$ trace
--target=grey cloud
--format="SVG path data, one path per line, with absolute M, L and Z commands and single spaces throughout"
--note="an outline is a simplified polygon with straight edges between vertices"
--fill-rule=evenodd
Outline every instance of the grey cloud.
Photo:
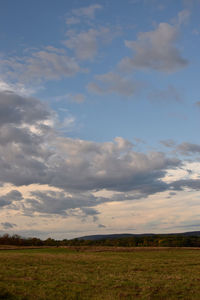
M 179 191 L 185 189 L 183 188 L 188 188 L 198 191 L 200 190 L 200 179 L 183 179 L 181 180 L 176 181 L 172 183 L 171 182 L 171 187 L 175 190 Z
M 112 190 L 127 190 L 142 189 L 145 185 L 154 186 L 164 175 L 168 168 L 176 168 L 180 163 L 179 159 L 171 158 L 166 158 L 164 154 L 158 152 L 146 154 L 133 151 L 129 143 L 122 143 L 122 138 L 118 141 L 101 144 L 65 138 L 60 140 L 60 146 L 63 152 L 67 151 L 68 161 L 60 167 L 60 172 L 56 172 L 58 176 L 53 176 L 50 184 L 62 188 L 74 190 L 92 190 L 105 188 Z
M 4 228 L 2 229 L 8 230 L 6 229 L 11 229 L 17 226 L 16 224 L 7 222 L 4 222 L 0 223 L 0 225 Z
M 80 94 L 75 94 L 70 96 L 70 97 L 72 101 L 77 103 L 81 103 L 85 101 L 85 96 L 84 95 L 79 93 Z
M 27 214 L 34 212 L 38 212 L 48 214 L 57 214 L 65 216 L 72 214 L 74 209 L 80 208 L 82 213 L 81 217 L 88 216 L 93 216 L 98 214 L 98 211 L 90 207 L 95 206 L 104 202 L 106 202 L 106 199 L 102 197 L 96 197 L 89 193 L 80 193 L 82 194 L 77 193 L 68 195 L 63 191 L 54 191 L 48 190 L 50 191 L 37 191 L 31 192 L 31 198 L 25 199 L 24 213 Z
M 99 212 L 95 209 L 88 207 L 84 207 L 81 209 L 83 213 L 84 212 L 88 217 L 88 215 L 93 216 L 99 214 Z
M 106 226 L 102 224 L 98 224 L 98 228 L 106 228 Z
M 153 31 L 145 32 L 139 34 L 136 41 L 125 41 L 125 45 L 132 50 L 134 54 L 132 58 L 126 57 L 120 62 L 119 66 L 122 70 L 126 71 L 130 71 L 134 69 L 151 69 L 164 72 L 172 72 L 184 67 L 188 64 L 188 61 L 182 57 L 179 50 L 176 46 L 176 43 L 178 39 L 178 26 L 175 25 L 173 26 L 167 23 L 160 23 L 157 28 Z
M 90 20 L 94 19 L 95 15 L 95 13 L 103 8 L 100 4 L 91 4 L 91 5 L 84 7 L 79 8 L 77 9 L 73 9 L 67 17 L 66 20 L 66 24 L 69 25 L 74 25 L 80 23 L 81 21 L 85 21 L 88 22 L 88 18 Z
M 154 91 L 149 94 L 150 99 L 154 101 L 158 101 L 164 103 L 176 102 L 180 102 L 182 101 L 182 97 L 181 96 L 177 90 L 173 85 L 169 85 L 166 90 L 160 90 Z
M 52 121 L 53 117 L 53 113 L 41 102 L 35 99 L 19 96 L 13 93 L 6 93 L 0 92 L 0 171 L 0 181 L 6 183 L 12 183 L 16 185 L 30 184 L 36 182 L 41 184 L 43 176 L 45 181 L 47 176 L 46 173 L 47 167 L 46 165 L 49 157 L 52 153 L 47 144 L 48 137 L 53 135 L 53 129 L 44 123 Z
M 80 23 L 80 18 L 78 18 L 74 16 L 70 17 L 69 16 L 66 20 L 66 24 L 69 25 L 74 25 Z
M 178 25 L 186 24 L 188 21 L 190 17 L 191 13 L 191 11 L 187 9 L 185 9 L 183 10 L 178 13 Z
M 199 108 L 200 108 L 200 101 L 198 101 L 194 104 Z
M 44 121 L 49 119 L 51 115 L 50 111 L 45 106 L 42 102 L 38 100 L 33 98 L 20 96 L 12 92 L 0 92 L 0 126 L 10 124 L 18 125 L 22 125 L 23 123 L 34 124 L 42 120 L 44 123 Z
M 169 195 L 171 196 L 175 196 L 176 194 L 176 192 L 170 192 Z
M 177 158 L 167 157 L 164 153 L 158 152 L 142 153 L 135 151 L 133 143 L 119 136 L 112 142 L 99 143 L 63 137 L 50 126 L 54 114 L 38 100 L 30 98 L 20 97 L 12 93 L 1 93 L 0 102 L 0 108 L 9 117 L 0 119 L 0 182 L 13 184 L 17 186 L 35 184 L 44 184 L 61 189 L 59 192 L 51 191 L 33 191 L 23 202 L 25 213 L 30 214 L 36 211 L 45 214 L 58 214 L 67 216 L 71 210 L 80 209 L 82 215 L 98 215 L 92 208 L 107 201 L 118 201 L 139 199 L 160 192 L 176 188 L 166 184 L 163 179 L 168 169 L 175 169 L 181 166 L 181 162 Z M 21 200 L 22 196 L 17 191 L 12 192 L 0 198 L 0 206 L 8 206 L 14 201 Z M 111 198 L 97 197 L 92 194 L 101 189 L 121 192 L 121 196 Z M 181 187 L 176 182 L 177 188 Z
M 169 140 L 161 140 L 160 143 L 166 147 L 170 148 L 175 146 L 175 141 L 171 139 L 167 139 Z
M 11 204 L 15 201 L 19 201 L 23 199 L 22 195 L 19 191 L 15 190 L 13 190 L 11 191 L 5 195 L 1 196 L 0 199 L 0 207 L 7 206 Z
M 82 7 L 77 9 L 72 10 L 72 14 L 76 15 L 77 16 L 83 16 L 89 18 L 93 18 L 95 17 L 95 13 L 96 11 L 101 9 L 103 8 L 102 5 L 98 4 L 92 4 L 86 7 Z
M 189 142 L 184 142 L 180 144 L 176 147 L 176 150 L 182 154 L 187 155 L 197 154 L 200 153 L 200 146 L 199 144 L 187 143 Z
M 95 56 L 97 53 L 98 48 L 101 43 L 104 43 L 112 40 L 113 36 L 110 31 L 109 28 L 103 27 L 99 29 L 94 29 L 92 28 L 86 31 L 84 31 L 77 33 L 75 31 L 71 31 L 71 30 L 67 32 L 68 38 L 67 40 L 63 41 L 63 44 L 68 48 L 74 51 L 77 58 L 81 60 L 92 60 Z
M 116 93 L 125 96 L 131 96 L 137 92 L 139 88 L 140 84 L 126 77 L 122 77 L 122 76 L 118 74 L 113 72 L 109 72 L 101 75 L 96 75 L 95 78 L 96 82 L 90 82 L 87 87 L 88 90 L 97 94 Z

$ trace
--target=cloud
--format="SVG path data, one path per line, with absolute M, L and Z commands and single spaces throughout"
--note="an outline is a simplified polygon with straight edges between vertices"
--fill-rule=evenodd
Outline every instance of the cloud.
M 148 188 L 151 194 L 153 189 L 156 193 L 156 188 L 159 190 L 163 188 L 162 178 L 168 168 L 175 168 L 180 164 L 179 160 L 172 158 L 167 158 L 163 153 L 155 152 L 145 154 L 134 151 L 132 143 L 118 136 L 113 142 L 99 143 L 63 137 L 52 127 L 54 115 L 44 104 L 38 100 L 31 98 L 27 98 L 10 93 L 0 93 L 0 102 L 0 182 L 5 183 L 10 183 L 16 186 L 35 184 L 47 184 L 52 187 L 56 187 L 69 192 L 78 193 L 93 191 L 103 189 L 118 191 L 129 191 L 133 190 L 148 193 Z
M 22 195 L 19 191 L 15 190 L 13 190 L 11 191 L 5 195 L 1 196 L 0 197 L 0 207 L 7 206 L 11 204 L 15 201 L 19 201 L 23 199 Z
M 176 102 L 180 102 L 182 101 L 182 97 L 181 96 L 177 90 L 173 85 L 169 85 L 166 90 L 158 90 L 154 91 L 149 94 L 150 99 L 154 101 L 158 101 L 163 103 Z
M 0 149 L 0 183 L 13 185 L 12 191 L 0 197 L 0 206 L 22 210 L 26 216 L 36 213 L 47 215 L 57 214 L 66 217 L 72 215 L 82 218 L 91 217 L 96 223 L 98 210 L 94 208 L 106 202 L 134 200 L 144 198 L 163 192 L 181 190 L 185 187 L 195 189 L 199 188 L 199 180 L 193 179 L 182 181 L 172 178 L 168 184 L 166 178 L 168 171 L 178 172 L 183 163 L 175 157 L 169 157 L 161 152 L 137 152 L 133 143 L 121 137 L 116 137 L 113 141 L 100 143 L 65 137 L 54 127 L 54 121 L 55 113 L 37 99 L 17 95 L 13 93 L 1 92 L 0 97 Z M 186 146 L 179 148 L 185 151 L 198 152 L 199 148 L 191 144 Z M 27 194 L 17 191 L 17 187 L 22 188 L 29 187 Z M 110 196 L 96 196 L 101 191 L 108 191 Z M 37 184 L 37 188 L 32 189 L 31 184 Z M 42 185 L 46 188 L 42 190 Z
M 17 226 L 16 224 L 7 222 L 4 222 L 0 223 L 0 225 L 4 228 L 2 229 L 8 230 L 6 229 L 11 229 Z
M 182 179 L 177 181 L 176 181 L 172 183 L 171 182 L 171 187 L 175 188 L 173 189 L 179 191 L 180 191 L 184 189 L 185 188 L 187 188 L 198 191 L 200 190 L 200 179 Z
M 102 224 L 98 224 L 98 228 L 106 228 L 106 226 Z
M 178 13 L 178 18 L 177 16 L 178 21 L 178 25 L 187 24 L 187 23 L 189 19 L 191 14 L 190 10 L 186 9 L 183 10 Z
M 53 135 L 52 123 L 54 117 L 52 112 L 41 102 L 33 98 L 23 97 L 10 92 L 5 93 L 1 92 L 0 95 L 0 170 L 1 168 L 0 177 L 0 181 L 2 182 L 12 183 L 17 186 L 25 184 L 30 184 L 34 182 L 40 182 L 43 176 L 45 177 L 45 172 L 47 169 L 46 165 L 49 157 L 52 153 L 47 143 L 48 137 Z
M 97 10 L 101 10 L 103 8 L 102 5 L 98 4 L 91 4 L 93 5 L 89 5 L 89 6 L 76 9 L 75 8 L 72 12 L 74 15 L 87 17 L 88 18 L 94 18 L 95 16 L 95 14 Z
M 86 31 L 82 31 L 78 33 L 70 29 L 67 33 L 68 39 L 64 41 L 63 42 L 63 43 L 68 49 L 73 50 L 76 56 L 79 60 L 93 60 L 97 53 L 98 49 L 99 46 L 103 43 L 107 43 L 111 41 L 113 37 L 113 34 L 111 34 L 110 29 L 105 27 L 102 27 L 97 30 L 97 29 L 90 28 L 90 29 Z
M 195 144 L 186 142 L 184 142 L 180 144 L 176 147 L 176 150 L 182 154 L 186 155 L 199 154 L 200 152 L 200 146 L 199 144 Z
M 159 142 L 166 147 L 170 148 L 175 146 L 175 141 L 171 139 L 167 139 L 169 140 L 163 140 Z
M 28 97 L 24 97 L 8 91 L 9 92 L 0 92 L 0 126 L 9 125 L 19 126 L 25 124 L 35 125 L 48 120 L 52 117 L 51 113 L 44 104 L 40 101 L 33 98 Z
M 32 191 L 30 194 L 30 198 L 25 199 L 24 209 L 24 213 L 28 215 L 31 213 L 38 212 L 44 214 L 57 214 L 65 216 L 72 215 L 77 215 L 83 217 L 89 216 L 93 216 L 99 214 L 99 212 L 91 207 L 95 206 L 102 203 L 107 201 L 102 197 L 96 197 L 90 193 L 78 193 L 70 194 L 63 191 L 53 191 L 51 190 L 41 191 Z M 78 211 L 75 209 L 80 209 Z
M 133 51 L 133 57 L 127 57 L 123 58 L 119 65 L 120 68 L 125 71 L 129 71 L 137 69 L 152 69 L 157 71 L 166 72 L 173 72 L 180 69 L 184 67 L 188 64 L 188 61 L 182 57 L 180 52 L 176 45 L 178 39 L 179 31 L 176 25 L 173 26 L 167 23 L 160 23 L 155 30 L 147 32 L 140 32 L 136 41 L 130 41 L 126 40 L 125 43 L 126 47 L 127 47 Z
M 58 96 L 53 98 L 54 99 L 57 101 L 70 101 L 78 103 L 81 103 L 85 101 L 85 95 L 80 93 L 74 93 L 76 94 L 70 93 L 68 94 L 66 94 Z M 60 110 L 62 110 L 61 107 Z
M 80 18 L 79 18 L 72 16 L 73 17 L 68 17 L 66 20 L 66 24 L 69 25 L 74 25 L 80 23 Z
M 60 79 L 64 77 L 69 77 L 73 76 L 77 73 L 83 71 L 75 60 L 67 55 L 67 54 L 59 49 L 52 47 L 46 47 L 44 50 L 32 52 L 29 56 L 27 56 L 20 58 L 8 58 L 1 61 L 1 65 L 3 71 L 1 75 L 7 78 L 16 80 L 25 83 L 31 83 L 32 81 L 36 83 L 40 83 L 47 80 L 55 80 Z
M 146 154 L 133 151 L 129 142 L 121 138 L 114 141 L 116 142 L 102 143 L 102 144 L 67 138 L 60 138 L 58 141 L 58 148 L 67 158 L 66 163 L 62 165 L 62 168 L 57 176 L 53 176 L 52 179 L 51 184 L 60 188 L 81 191 L 96 190 L 105 189 L 117 191 L 129 191 L 131 190 L 142 191 L 144 187 L 146 193 L 147 190 L 147 186 L 151 189 L 163 184 L 159 181 L 164 175 L 167 168 L 175 168 L 180 164 L 179 160 L 166 158 L 164 154 L 158 152 Z
M 70 16 L 68 16 L 66 20 L 66 24 L 71 25 L 77 24 L 80 23 L 81 19 L 85 21 L 86 21 L 89 19 L 94 19 L 97 11 L 102 9 L 103 8 L 102 5 L 98 4 L 91 4 L 91 5 L 84 7 L 79 8 L 77 9 L 73 9 L 70 14 Z
M 133 81 L 116 73 L 112 72 L 109 72 L 104 74 L 95 76 L 96 81 L 94 82 L 90 82 L 87 87 L 87 89 L 91 92 L 98 94 L 116 93 L 127 97 L 130 96 L 134 95 L 139 88 L 139 83 Z
M 85 96 L 83 94 L 79 93 L 77 94 L 71 95 L 71 97 L 69 98 L 71 98 L 73 102 L 80 103 L 84 102 L 85 100 Z
M 29 88 L 25 86 L 25 85 L 21 83 L 17 83 L 13 84 L 12 83 L 8 83 L 2 80 L 0 80 L 0 92 L 13 92 L 19 95 L 24 96 L 30 96 L 35 93 L 35 89 Z

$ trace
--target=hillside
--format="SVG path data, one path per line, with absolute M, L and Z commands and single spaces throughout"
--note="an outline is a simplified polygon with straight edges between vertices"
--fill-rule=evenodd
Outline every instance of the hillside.
M 176 233 L 160 234 L 147 233 L 141 234 L 126 234 L 128 233 L 120 234 L 115 234 L 97 235 L 92 235 L 80 237 L 76 238 L 79 240 L 87 240 L 92 241 L 110 239 L 117 239 L 135 237 L 139 237 L 137 238 L 143 237 L 147 237 L 147 236 L 151 237 L 156 236 L 160 236 L 164 237 L 176 235 L 177 236 L 196 236 L 200 237 L 200 231 L 193 231 L 191 232 Z

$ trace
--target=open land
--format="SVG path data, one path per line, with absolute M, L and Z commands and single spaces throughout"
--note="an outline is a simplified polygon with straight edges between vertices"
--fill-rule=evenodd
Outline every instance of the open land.
M 62 248 L 20 249 L 0 250 L 0 299 L 112 299 L 200 299 L 200 249 L 166 248 L 136 248 L 92 247 L 67 247 Z

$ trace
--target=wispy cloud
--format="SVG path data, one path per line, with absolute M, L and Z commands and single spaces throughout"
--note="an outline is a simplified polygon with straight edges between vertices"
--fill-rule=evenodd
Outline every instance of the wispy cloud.
M 91 92 L 98 94 L 116 93 L 125 96 L 131 96 L 135 94 L 138 91 L 141 84 L 121 75 L 115 72 L 109 72 L 104 74 L 98 75 L 95 76 L 95 81 L 88 84 L 87 89 Z

